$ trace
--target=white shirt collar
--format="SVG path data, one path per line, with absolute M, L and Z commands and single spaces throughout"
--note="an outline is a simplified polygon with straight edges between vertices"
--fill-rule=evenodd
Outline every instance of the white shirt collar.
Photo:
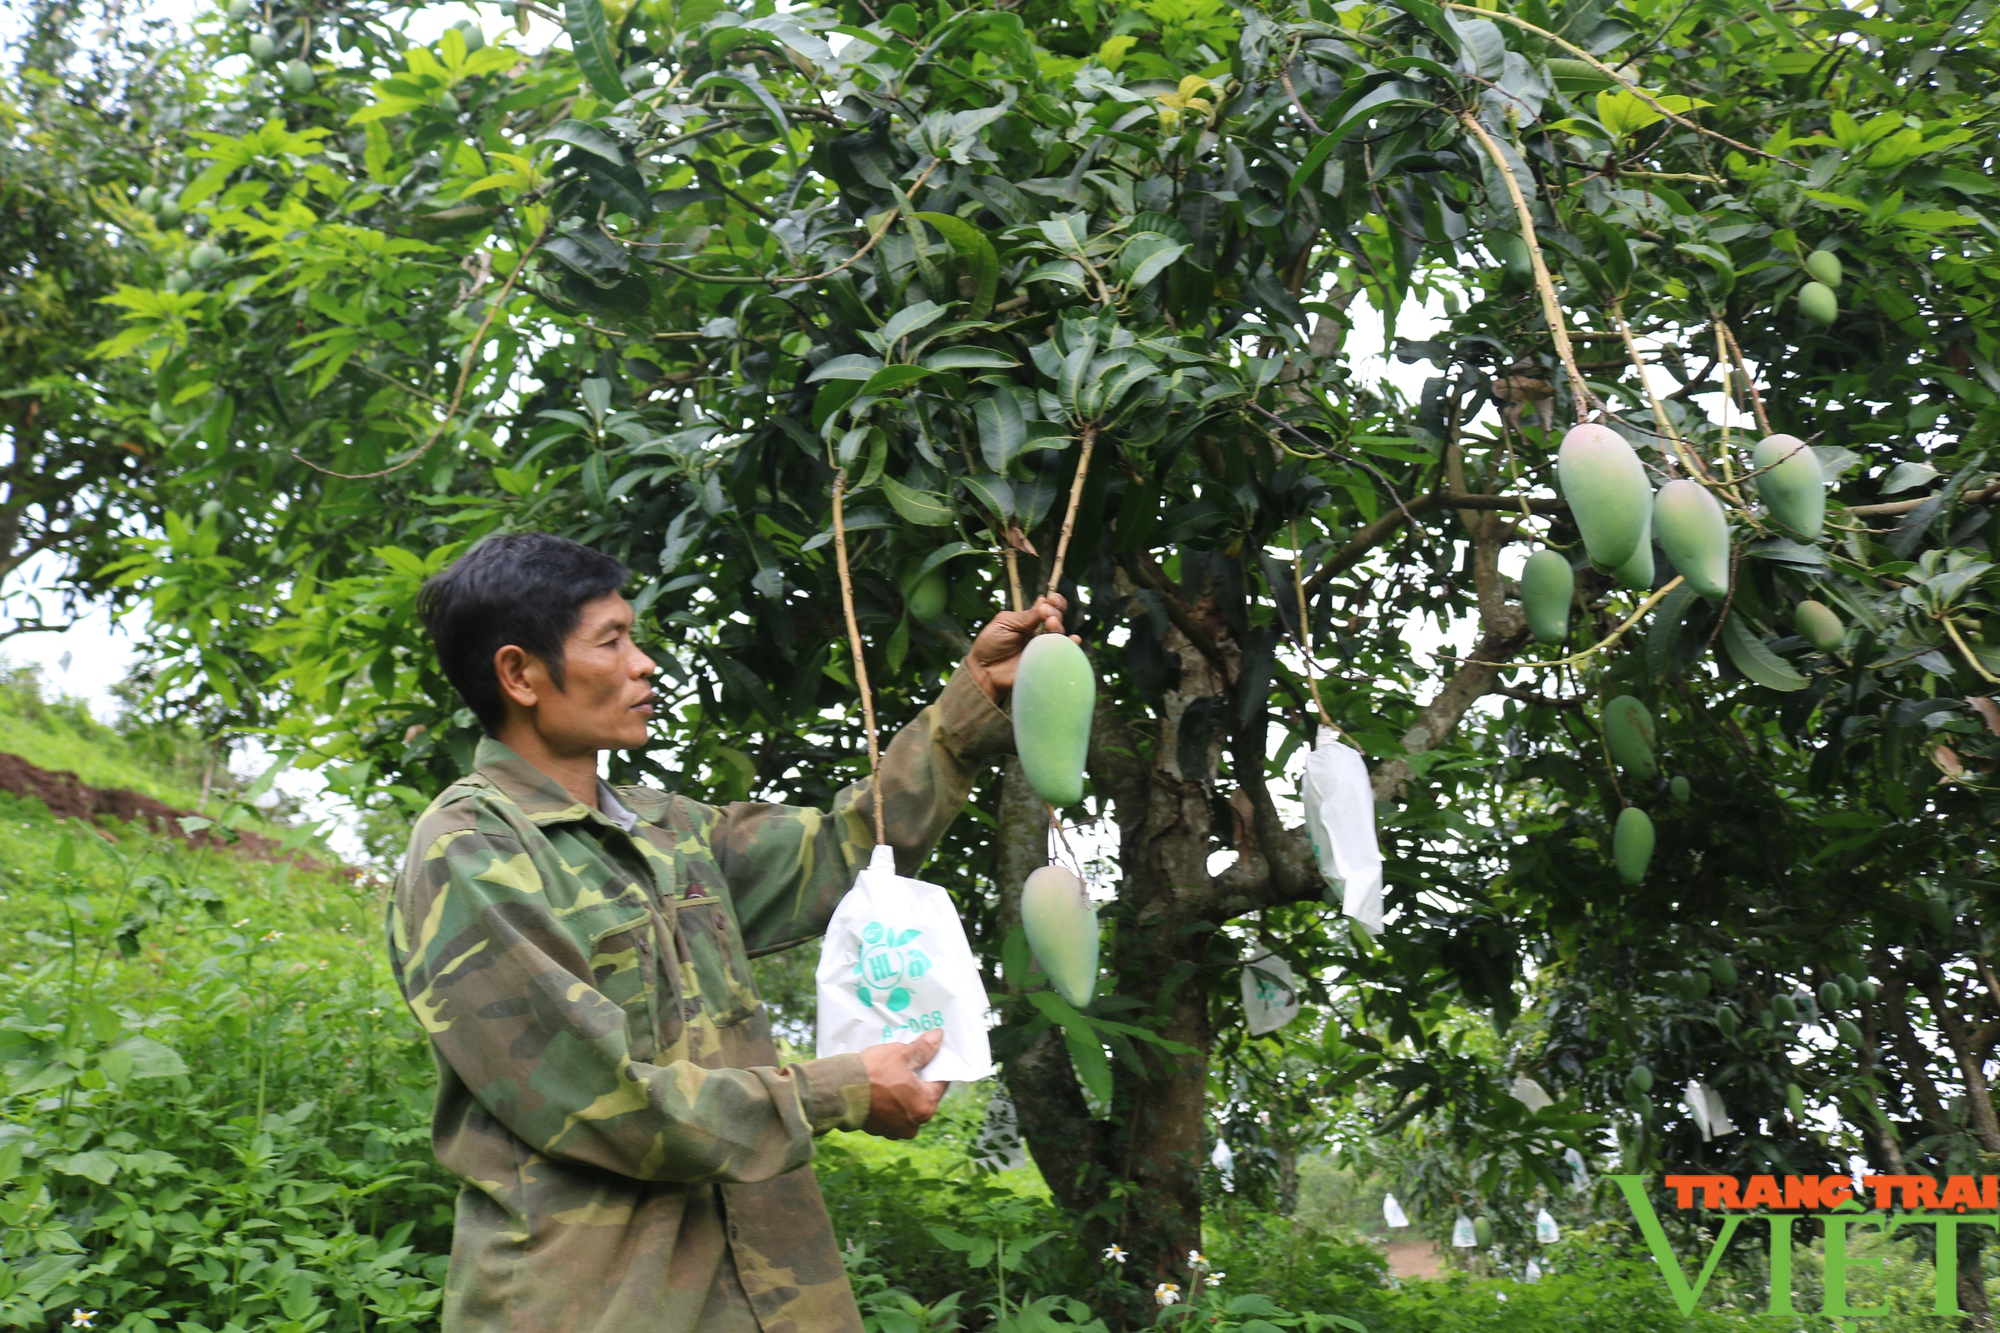
M 629 834 L 634 832 L 638 821 L 637 816 L 628 810 L 617 798 L 611 788 L 600 779 L 598 786 L 599 809 L 602 814 Z

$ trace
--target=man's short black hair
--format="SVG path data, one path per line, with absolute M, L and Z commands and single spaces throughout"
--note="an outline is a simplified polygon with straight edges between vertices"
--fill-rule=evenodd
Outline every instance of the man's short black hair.
M 620 589 L 630 576 L 626 566 L 611 557 L 568 539 L 546 533 L 526 532 L 489 536 L 421 587 L 416 609 L 434 644 L 441 669 L 490 736 L 496 733 L 506 713 L 494 663 L 496 652 L 511 644 L 541 660 L 559 690 L 563 687 L 564 642 L 578 625 L 584 604 Z

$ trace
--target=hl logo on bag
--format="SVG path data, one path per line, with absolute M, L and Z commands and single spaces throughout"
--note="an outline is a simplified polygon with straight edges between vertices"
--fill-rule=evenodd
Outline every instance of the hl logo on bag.
M 885 1010 L 894 1015 L 902 1015 L 912 1002 L 913 994 L 905 982 L 916 982 L 933 968 L 932 960 L 913 943 L 924 933 L 919 929 L 895 930 L 880 921 L 869 922 L 860 933 L 862 947 L 854 969 L 860 980 L 855 984 L 856 996 L 863 1006 Z M 899 1032 L 920 1033 L 944 1026 L 942 1011 L 913 1015 L 899 1023 L 884 1024 L 882 1040 L 894 1040 Z

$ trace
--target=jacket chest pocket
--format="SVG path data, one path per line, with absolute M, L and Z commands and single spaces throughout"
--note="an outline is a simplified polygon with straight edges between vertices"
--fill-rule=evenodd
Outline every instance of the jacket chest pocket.
M 648 1064 L 656 1059 L 661 1039 L 659 1028 L 662 1007 L 658 1003 L 658 988 L 652 912 L 643 908 L 630 918 L 591 934 L 590 964 L 595 989 L 623 1011 L 629 1058 Z
M 691 870 L 687 895 L 675 902 L 674 924 L 682 984 L 688 1000 L 718 1028 L 742 1022 L 758 1009 L 760 1002 L 742 941 L 727 905 L 702 878 L 715 873 L 712 867 Z

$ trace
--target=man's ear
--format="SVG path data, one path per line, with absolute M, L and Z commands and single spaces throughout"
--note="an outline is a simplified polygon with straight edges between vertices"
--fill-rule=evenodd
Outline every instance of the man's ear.
M 495 672 L 502 695 L 520 708 L 532 708 L 539 704 L 539 692 L 549 684 L 546 671 L 537 657 L 510 643 L 496 650 L 494 661 Z

